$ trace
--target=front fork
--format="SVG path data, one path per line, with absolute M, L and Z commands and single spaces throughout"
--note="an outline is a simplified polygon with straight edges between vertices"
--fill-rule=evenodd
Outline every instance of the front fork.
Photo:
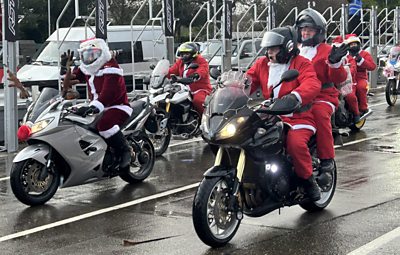
M 243 218 L 243 210 L 239 205 L 240 184 L 241 184 L 243 176 L 245 165 L 245 150 L 241 149 L 236 169 L 236 178 L 234 178 L 232 190 L 232 194 L 231 198 L 229 202 L 228 209 L 230 211 L 236 212 L 236 216 L 239 221 Z M 218 166 L 221 164 L 223 153 L 223 148 L 221 147 L 220 146 L 216 156 L 214 166 Z

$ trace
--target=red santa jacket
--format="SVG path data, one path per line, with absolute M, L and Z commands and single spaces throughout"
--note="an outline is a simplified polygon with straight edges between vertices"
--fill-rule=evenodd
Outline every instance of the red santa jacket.
M 95 105 L 101 112 L 106 108 L 117 108 L 122 110 L 126 112 L 130 115 L 132 112 L 128 102 L 126 87 L 125 82 L 123 76 L 123 72 L 115 59 L 112 59 L 105 64 L 100 68 L 94 76 L 87 75 L 83 73 L 79 67 L 74 69 L 73 73 L 80 82 L 86 82 L 88 86 L 89 90 L 89 97 L 91 101 L 90 105 Z
M 376 65 L 372 57 L 369 52 L 365 51 L 366 50 L 361 50 L 359 54 L 362 58 L 360 62 L 357 63 L 357 74 L 356 78 L 359 79 L 368 79 L 368 76 L 367 71 L 372 71 L 376 69 Z
M 301 99 L 301 104 L 304 108 L 312 103 L 314 99 L 319 93 L 321 89 L 321 84 L 317 77 L 313 67 L 309 60 L 301 56 L 296 56 L 290 61 L 289 68 L 298 70 L 300 74 L 294 81 L 288 82 L 283 82 L 280 86 L 279 93 L 276 97 L 280 98 L 290 93 L 294 93 L 297 97 Z M 254 65 L 247 71 L 247 75 L 251 76 L 252 80 L 251 90 L 251 94 L 260 86 L 264 97 L 267 99 L 271 97 L 272 87 L 268 88 L 269 68 L 268 64 L 269 60 L 266 56 L 258 59 Z M 312 129 L 315 133 L 315 125 L 311 109 L 294 113 L 290 116 L 287 115 L 281 116 L 283 120 L 291 125 L 294 129 L 305 128 Z
M 338 97 L 339 93 L 337 89 L 331 84 L 338 84 L 345 81 L 347 77 L 347 73 L 343 67 L 341 63 L 332 65 L 333 64 L 328 64 L 328 57 L 330 53 L 332 46 L 325 43 L 321 43 L 315 47 L 317 47 L 317 52 L 311 61 L 317 74 L 318 79 L 321 81 L 321 91 L 315 100 L 316 101 L 323 101 L 328 102 L 332 104 L 336 107 L 338 106 Z
M 198 68 L 194 69 L 188 69 L 186 74 L 185 77 L 187 77 L 194 73 L 196 73 L 200 75 L 200 79 L 197 81 L 189 85 L 190 89 L 192 93 L 196 93 L 197 91 L 204 90 L 208 92 L 212 92 L 212 89 L 209 76 L 209 66 L 207 61 L 200 55 L 198 55 L 198 56 L 194 58 L 193 63 L 197 63 L 199 65 Z M 181 59 L 179 58 L 169 70 L 168 77 L 169 78 L 171 74 L 177 75 L 178 76 L 183 77 L 185 69 L 185 65 Z

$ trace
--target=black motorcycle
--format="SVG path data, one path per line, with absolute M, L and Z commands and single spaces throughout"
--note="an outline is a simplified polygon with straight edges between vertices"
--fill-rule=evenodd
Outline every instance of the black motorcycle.
M 323 209 L 330 203 L 335 191 L 337 175 L 336 171 L 321 173 L 319 169 L 319 161 L 316 155 L 316 146 L 314 137 L 308 142 L 313 164 L 313 174 L 321 190 L 321 199 L 317 201 L 312 201 L 307 197 L 299 179 L 294 172 L 290 156 L 285 152 L 284 145 L 285 136 L 288 126 L 280 119 L 279 115 L 288 114 L 298 109 L 299 105 L 292 106 L 283 104 L 278 104 L 272 100 L 258 101 L 249 99 L 250 85 L 243 73 L 230 71 L 221 75 L 218 82 L 218 87 L 206 103 L 207 108 L 203 117 L 202 125 L 203 137 L 208 143 L 218 147 L 215 160 L 214 166 L 206 171 L 194 198 L 192 212 L 193 222 L 196 233 L 203 242 L 212 247 L 219 247 L 224 245 L 232 239 L 238 229 L 244 214 L 251 217 L 259 217 L 285 206 L 299 205 L 307 211 L 318 211 Z M 283 74 L 281 82 L 295 79 L 298 75 L 297 70 L 289 70 Z M 216 75 L 211 72 L 212 77 Z

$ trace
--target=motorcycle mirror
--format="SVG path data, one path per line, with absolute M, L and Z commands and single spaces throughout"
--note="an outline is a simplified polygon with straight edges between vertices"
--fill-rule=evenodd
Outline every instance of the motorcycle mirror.
M 155 65 L 153 64 L 152 64 L 148 67 L 152 70 L 156 69 L 155 68 Z
M 188 69 L 195 69 L 199 67 L 200 66 L 196 63 L 191 63 L 188 67 Z
M 143 78 L 143 84 L 148 85 L 150 84 L 150 77 L 147 76 Z
M 294 69 L 291 69 L 286 71 L 282 74 L 279 84 L 283 82 L 287 82 L 292 81 L 298 77 L 299 75 L 299 74 L 298 70 Z
M 214 67 L 210 69 L 210 76 L 215 80 L 219 79 L 218 78 L 221 74 L 221 72 L 216 68 Z

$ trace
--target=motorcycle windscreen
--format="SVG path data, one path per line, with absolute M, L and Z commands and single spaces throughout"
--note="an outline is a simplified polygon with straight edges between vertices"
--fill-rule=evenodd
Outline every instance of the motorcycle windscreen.
M 42 91 L 37 99 L 33 104 L 34 104 L 31 111 L 28 116 L 27 121 L 32 121 L 30 122 L 34 123 L 39 115 L 50 105 L 51 101 L 59 96 L 59 91 L 56 89 L 48 87 L 44 87 Z
M 155 89 L 160 87 L 163 84 L 165 76 L 169 75 L 168 74 L 169 68 L 170 65 L 169 60 L 163 59 L 158 62 L 152 73 L 150 80 L 150 87 Z

